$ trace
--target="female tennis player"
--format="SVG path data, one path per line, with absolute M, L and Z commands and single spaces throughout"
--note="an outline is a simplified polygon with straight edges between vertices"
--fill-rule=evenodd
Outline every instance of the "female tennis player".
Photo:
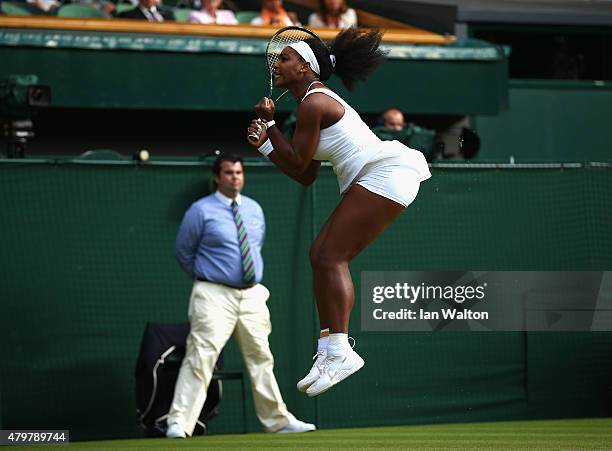
M 296 128 L 291 142 L 287 141 L 274 122 L 275 104 L 270 98 L 265 97 L 254 107 L 259 119 L 252 121 L 247 131 L 248 141 L 290 177 L 305 185 L 313 184 L 322 160 L 330 161 L 337 175 L 342 198 L 312 244 L 310 251 L 314 288 L 321 330 L 315 362 L 307 376 L 298 382 L 297 389 L 311 396 L 319 395 L 360 369 L 365 362 L 351 347 L 348 340 L 349 317 L 354 304 L 354 289 L 349 269 L 349 262 L 381 234 L 416 198 L 420 183 L 431 176 L 425 159 L 421 152 L 407 147 L 397 141 L 382 141 L 373 134 L 354 109 L 322 82 L 337 74 L 347 88 L 352 89 L 356 82 L 365 80 L 384 60 L 384 53 L 379 47 L 382 37 L 381 32 L 356 29 L 348 29 L 339 33 L 329 48 L 315 37 L 287 45 L 272 68 L 275 86 L 289 90 L 298 102 Z

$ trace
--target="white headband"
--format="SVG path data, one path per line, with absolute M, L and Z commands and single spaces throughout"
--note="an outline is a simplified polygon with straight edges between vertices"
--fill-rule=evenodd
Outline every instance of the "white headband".
M 309 63 L 312 70 L 318 75 L 320 75 L 320 70 L 318 62 L 311 48 L 307 43 L 303 41 L 298 41 L 300 42 L 289 44 L 288 46 L 294 49 L 305 61 Z

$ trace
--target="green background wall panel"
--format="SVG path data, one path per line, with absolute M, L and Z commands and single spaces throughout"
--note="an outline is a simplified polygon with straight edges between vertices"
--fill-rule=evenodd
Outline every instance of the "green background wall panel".
M 389 60 L 371 76 L 366 85 L 351 93 L 341 87 L 337 79 L 333 78 L 333 86 L 359 112 L 375 113 L 383 111 L 392 104 L 407 112 L 430 114 L 496 114 L 507 106 L 507 86 L 506 65 L 504 61 L 489 62 L 457 61 L 411 61 Z
M 11 74 L 38 74 L 40 83 L 51 86 L 53 107 L 203 110 L 251 111 L 261 96 L 268 95 L 269 78 L 263 55 L 208 54 L 145 51 L 106 51 L 53 48 L 0 47 L 0 80 Z M 493 61 L 442 61 L 390 59 L 374 73 L 370 80 L 353 93 L 348 92 L 334 76 L 330 84 L 359 111 L 365 113 L 378 113 L 393 104 L 409 112 L 455 114 L 495 114 L 507 105 L 507 68 L 505 59 Z M 295 101 L 284 98 L 279 102 L 278 110 L 289 111 L 295 107 Z
M 562 161 L 610 161 L 612 157 L 612 143 L 610 135 L 609 119 L 612 115 L 612 87 L 610 83 L 598 85 L 586 82 L 524 82 L 513 80 L 510 86 L 509 94 L 510 109 L 494 117 L 477 117 L 475 123 L 475 127 L 482 140 L 482 147 L 478 160 L 508 161 L 512 155 L 517 162 Z
M 247 108 L 251 110 L 260 95 L 265 94 L 269 82 L 264 60 L 258 55 L 253 56 L 178 54 L 162 52 L 111 51 L 105 52 L 88 50 L 0 48 L 0 58 L 6 62 L 0 70 L 0 74 L 3 78 L 12 73 L 33 73 L 38 75 L 40 83 L 50 85 L 52 89 L 52 104 L 59 107 L 102 108 L 139 108 L 243 110 Z
M 514 419 L 527 416 L 527 404 L 524 382 L 525 369 L 522 340 L 518 333 L 465 333 L 445 332 L 441 333 L 381 334 L 367 333 L 357 336 L 357 344 L 360 354 L 367 356 L 366 365 L 360 372 L 360 377 L 353 380 L 351 385 L 339 386 L 320 399 L 320 416 L 322 424 L 336 425 L 340 427 L 418 423 L 478 421 L 486 421 L 496 418 Z M 498 354 L 500 349 L 504 350 L 503 357 Z
M 180 322 L 186 319 L 190 282 L 174 261 L 174 238 L 185 209 L 208 190 L 208 166 L 100 165 L 4 163 L 0 165 L 0 231 L 0 290 L 2 342 L 0 372 L 3 428 L 70 428 L 73 439 L 138 436 L 134 412 L 133 371 L 145 322 Z M 363 370 L 316 401 L 296 392 L 295 383 L 309 367 L 316 332 L 308 255 L 310 243 L 339 199 L 335 175 L 326 167 L 313 187 L 305 190 L 269 166 L 248 166 L 245 193 L 259 200 L 268 218 L 265 281 L 273 293 L 269 303 L 273 324 L 271 342 L 280 386 L 289 408 L 304 420 L 318 420 L 321 427 L 599 415 L 610 413 L 609 392 L 611 376 L 612 333 L 587 334 L 446 332 L 442 333 L 361 333 L 359 299 L 350 328 L 367 363 Z M 422 185 L 419 198 L 386 233 L 353 262 L 351 269 L 359 294 L 361 270 L 599 270 L 612 268 L 611 235 L 612 170 L 608 168 L 506 170 L 457 168 L 433 170 L 433 178 Z M 221 416 L 210 424 L 214 433 L 241 431 L 238 383 L 226 382 Z M 227 368 L 242 368 L 242 361 L 233 342 L 227 348 Z M 260 431 L 249 394 L 247 401 L 249 431 Z

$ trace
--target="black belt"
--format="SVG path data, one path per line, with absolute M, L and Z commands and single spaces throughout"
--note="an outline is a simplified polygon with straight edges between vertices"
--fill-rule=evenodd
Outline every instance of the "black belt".
M 238 287 L 240 286 L 234 286 L 226 284 L 221 282 L 211 281 L 204 278 L 196 277 L 196 280 L 201 282 L 205 282 L 218 284 L 234 289 L 243 290 L 252 288 L 255 284 L 244 286 Z

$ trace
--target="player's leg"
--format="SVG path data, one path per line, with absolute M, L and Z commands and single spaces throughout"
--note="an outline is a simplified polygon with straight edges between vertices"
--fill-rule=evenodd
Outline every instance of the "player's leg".
M 330 326 L 330 333 L 347 333 L 349 316 L 354 303 L 354 290 L 348 263 L 380 235 L 400 214 L 405 209 L 402 205 L 389 199 L 374 193 L 357 184 L 351 187 L 329 219 L 316 255 L 312 258 L 315 293 L 317 293 L 317 306 Z
M 304 378 L 298 381 L 297 386 L 298 391 L 304 392 L 319 378 L 319 371 L 318 367 L 321 365 L 327 354 L 327 348 L 329 337 L 329 323 L 324 313 L 325 310 L 320 309 L 318 305 L 318 299 L 321 299 L 321 294 L 315 291 L 315 300 L 317 300 L 317 306 L 319 319 L 320 331 L 317 341 L 317 351 L 313 358 L 313 362 L 311 368 Z M 320 248 L 326 237 L 331 220 L 331 216 L 325 223 L 311 246 L 310 253 L 310 261 L 313 268 Z
M 330 339 L 327 349 L 327 356 L 323 364 L 324 370 L 321 375 L 307 390 L 309 397 L 322 393 L 363 366 L 363 360 L 349 347 L 347 334 L 350 314 L 354 304 L 354 290 L 349 268 L 349 262 L 380 235 L 398 216 L 404 210 L 404 206 L 382 196 L 375 194 L 359 185 L 353 185 L 329 218 L 324 237 L 319 245 L 317 254 L 313 256 L 313 276 L 318 309 L 327 320 L 330 327 Z
M 329 228 L 333 215 L 330 215 L 313 242 L 310 249 L 310 261 L 312 269 L 314 270 L 317 259 L 321 246 L 325 240 L 327 236 Z M 317 286 L 314 287 L 315 293 L 315 300 L 317 304 L 318 313 L 320 328 L 323 329 L 329 329 L 329 322 L 325 314 L 325 309 L 321 309 L 318 304 L 320 296 L 317 290 Z

